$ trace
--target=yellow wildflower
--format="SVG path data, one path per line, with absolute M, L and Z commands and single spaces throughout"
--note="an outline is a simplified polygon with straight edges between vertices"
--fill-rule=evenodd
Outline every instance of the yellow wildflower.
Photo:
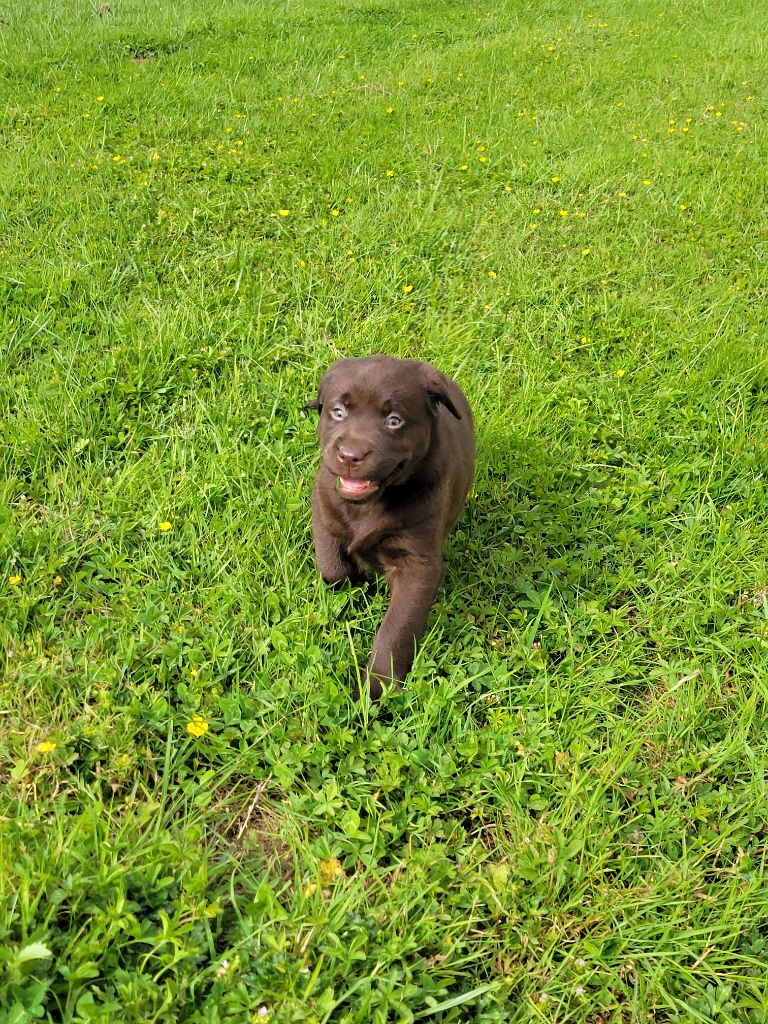
M 15 574 L 10 576 L 8 581 L 11 586 L 17 586 L 21 584 L 22 580 L 22 576 L 19 574 Z
M 195 714 L 187 725 L 187 732 L 193 736 L 199 738 L 205 735 L 209 729 L 209 725 L 203 716 Z
M 44 741 L 39 743 L 37 748 L 39 753 L 48 753 L 52 752 L 56 749 L 57 745 L 55 742 L 48 741 Z
M 169 532 L 172 528 L 172 523 L 169 521 L 163 521 L 159 523 L 159 527 L 160 531 L 165 532 Z
M 344 869 L 336 857 L 328 860 L 321 861 L 319 865 L 320 879 L 323 887 L 327 887 L 339 878 L 345 875 Z
M 403 287 L 403 292 L 406 294 L 410 294 L 412 291 L 414 287 L 412 284 L 408 284 Z

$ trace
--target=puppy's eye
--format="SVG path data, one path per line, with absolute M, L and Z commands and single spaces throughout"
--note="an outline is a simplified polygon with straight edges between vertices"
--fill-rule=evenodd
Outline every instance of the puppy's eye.
M 344 419 L 347 415 L 346 410 L 343 406 L 337 405 L 331 407 L 329 411 L 332 419 L 340 421 Z
M 392 428 L 397 428 L 401 426 L 404 422 L 402 418 L 396 414 L 392 413 L 387 416 L 385 420 L 385 426 Z

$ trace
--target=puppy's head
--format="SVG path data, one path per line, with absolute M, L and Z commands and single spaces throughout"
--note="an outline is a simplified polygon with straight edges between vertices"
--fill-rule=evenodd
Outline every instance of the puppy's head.
M 462 418 L 451 399 L 445 377 L 429 364 L 380 356 L 358 359 L 343 359 L 333 365 L 321 380 L 317 398 L 308 403 L 306 407 L 317 409 L 319 414 L 318 434 L 324 466 L 336 477 L 337 493 L 346 500 L 359 502 L 369 500 L 390 486 L 405 483 L 430 451 L 438 408 L 442 404 L 455 418 Z

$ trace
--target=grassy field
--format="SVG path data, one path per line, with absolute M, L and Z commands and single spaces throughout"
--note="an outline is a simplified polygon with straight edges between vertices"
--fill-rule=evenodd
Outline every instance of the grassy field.
M 0 1022 L 308 1022 L 751 1022 L 768 1022 L 768 620 L 767 9 L 745 2 L 462 3 L 457 0 L 293 0 L 277 3 L 5 0 L 0 6 Z M 376 707 L 357 707 L 348 695 L 386 604 L 386 589 L 326 591 L 313 566 L 308 497 L 317 456 L 314 417 L 301 409 L 336 356 L 380 352 L 432 360 L 461 382 L 477 412 L 479 458 L 475 494 L 448 548 L 449 573 L 408 686 Z

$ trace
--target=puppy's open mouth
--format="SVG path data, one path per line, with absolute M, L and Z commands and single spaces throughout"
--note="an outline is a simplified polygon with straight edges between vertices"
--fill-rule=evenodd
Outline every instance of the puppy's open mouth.
M 379 489 L 379 485 L 375 481 L 367 480 L 360 480 L 342 477 L 337 477 L 336 488 L 340 496 L 348 500 L 354 500 L 361 501 L 371 496 Z

